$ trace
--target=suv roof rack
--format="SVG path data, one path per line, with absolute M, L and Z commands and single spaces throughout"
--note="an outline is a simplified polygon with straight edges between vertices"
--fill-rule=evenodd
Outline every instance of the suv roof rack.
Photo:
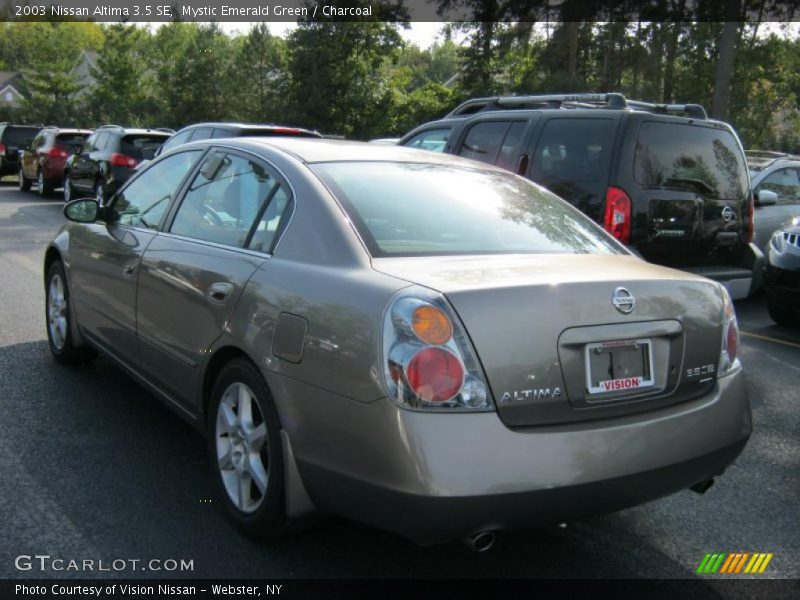
M 465 117 L 479 112 L 495 110 L 533 108 L 570 108 L 623 109 L 632 109 L 664 114 L 684 114 L 693 118 L 706 120 L 708 116 L 704 108 L 698 104 L 659 104 L 633 100 L 628 100 L 622 93 L 580 93 L 576 94 L 562 94 L 511 96 L 502 96 L 478 98 L 465 101 L 448 114 L 445 118 Z
M 99 129 L 115 129 L 122 130 L 126 129 L 122 126 L 113 124 L 106 124 L 96 128 Z

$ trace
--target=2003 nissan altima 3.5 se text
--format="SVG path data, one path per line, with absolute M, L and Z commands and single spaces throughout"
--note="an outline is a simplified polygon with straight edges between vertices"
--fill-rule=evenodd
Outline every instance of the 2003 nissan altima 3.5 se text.
M 338 514 L 427 543 L 464 537 L 485 548 L 497 530 L 535 526 L 617 510 L 688 488 L 702 490 L 738 456 L 751 432 L 750 406 L 737 353 L 738 331 L 733 305 L 723 286 L 701 277 L 647 264 L 568 204 L 532 182 L 484 164 L 405 148 L 324 140 L 243 138 L 190 143 L 165 154 L 138 173 L 101 208 L 93 199 L 71 201 L 64 209 L 69 222 L 48 247 L 44 265 L 49 343 L 57 361 L 79 364 L 102 352 L 206 435 L 213 475 L 230 517 L 248 534 L 279 535 L 291 523 L 317 511 Z

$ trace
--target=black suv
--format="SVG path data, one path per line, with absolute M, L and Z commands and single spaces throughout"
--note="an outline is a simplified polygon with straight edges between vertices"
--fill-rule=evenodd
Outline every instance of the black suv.
M 213 138 L 244 137 L 262 137 L 281 136 L 322 138 L 319 133 L 304 129 L 279 125 L 266 125 L 235 123 L 200 123 L 187 126 L 178 131 L 163 145 L 158 154 L 165 152 L 177 146 L 187 142 Z
M 10 123 L 0 123 L 0 178 L 6 175 L 13 174 L 17 174 L 19 170 L 19 156 L 30 144 L 42 127 L 40 126 L 18 125 Z
M 80 151 L 69 157 L 66 164 L 64 176 L 64 200 L 68 201 L 80 195 L 92 194 L 102 204 L 128 179 L 140 161 L 152 159 L 160 147 L 171 136 L 166 130 L 135 129 L 112 125 L 106 125 L 99 128 L 86 139 Z
M 746 297 L 760 286 L 763 275 L 764 254 L 752 243 L 754 202 L 744 153 L 739 139 L 729 125 L 709 119 L 701 106 L 694 104 L 669 105 L 630 101 L 620 94 L 577 94 L 573 95 L 513 96 L 473 99 L 462 104 L 443 119 L 420 126 L 400 139 L 399 145 L 455 154 L 502 166 L 547 187 L 604 226 L 607 231 L 651 262 L 692 271 L 722 282 L 736 299 Z

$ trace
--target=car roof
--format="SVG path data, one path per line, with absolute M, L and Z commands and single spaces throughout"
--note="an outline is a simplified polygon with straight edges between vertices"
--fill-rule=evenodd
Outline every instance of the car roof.
M 178 130 L 179 132 L 192 129 L 208 127 L 247 130 L 262 130 L 269 131 L 277 129 L 281 129 L 294 130 L 312 133 L 314 131 L 305 128 L 278 124 L 250 123 L 234 122 L 202 122 L 188 125 Z
M 447 154 L 409 148 L 401 146 L 327 139 L 283 137 L 249 137 L 245 138 L 225 138 L 192 142 L 180 147 L 185 148 L 195 145 L 217 145 L 236 146 L 253 150 L 265 147 L 271 147 L 285 152 L 306 163 L 337 162 L 401 162 L 449 165 L 476 168 L 493 171 L 508 172 L 497 167 L 485 163 Z

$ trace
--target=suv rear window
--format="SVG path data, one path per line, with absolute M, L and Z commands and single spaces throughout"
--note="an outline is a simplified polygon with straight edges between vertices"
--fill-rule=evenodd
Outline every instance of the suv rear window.
M 89 134 L 83 133 L 72 133 L 68 134 L 60 134 L 57 136 L 56 143 L 57 147 L 65 150 L 71 147 L 81 146 Z
M 553 194 L 509 173 L 429 164 L 378 162 L 318 163 L 312 167 L 333 192 L 348 214 L 373 257 L 485 254 L 613 254 L 622 252 L 590 219 Z
M 40 128 L 32 127 L 7 126 L 2 133 L 2 142 L 7 145 L 17 146 L 21 148 L 29 146 L 32 141 L 40 130 Z
M 747 171 L 743 155 L 734 136 L 727 130 L 695 125 L 685 125 L 672 123 L 644 122 L 640 127 L 634 162 L 634 175 L 637 182 L 644 186 L 686 189 L 711 198 L 740 199 L 747 193 L 748 185 Z
M 169 137 L 168 135 L 157 136 L 151 135 L 127 135 L 122 139 L 121 152 L 126 155 L 139 160 L 145 159 L 149 160 L 153 158 L 156 152 L 160 147 Z

